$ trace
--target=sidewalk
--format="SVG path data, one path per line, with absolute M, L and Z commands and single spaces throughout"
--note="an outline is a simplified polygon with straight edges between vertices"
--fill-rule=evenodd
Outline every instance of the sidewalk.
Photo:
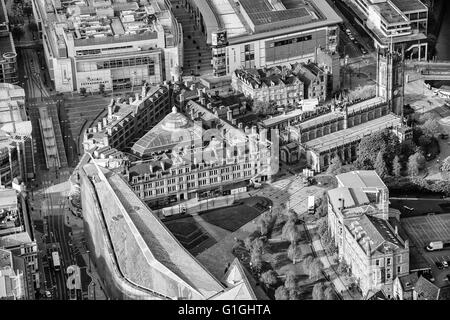
M 331 261 L 322 245 L 321 241 L 319 237 L 315 231 L 315 225 L 309 224 L 305 224 L 312 239 L 312 245 L 318 257 L 324 265 L 324 271 L 333 284 L 335 288 L 341 295 L 344 300 L 362 300 L 363 298 L 361 295 L 349 292 L 348 287 L 349 284 L 343 277 L 339 276 L 332 265 Z

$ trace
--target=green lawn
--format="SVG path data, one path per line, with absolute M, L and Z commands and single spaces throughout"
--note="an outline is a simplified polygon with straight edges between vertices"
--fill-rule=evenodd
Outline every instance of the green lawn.
M 207 222 L 222 228 L 231 232 L 234 232 L 247 223 L 257 217 L 262 213 L 254 208 L 244 204 L 242 205 L 236 205 L 228 207 L 216 209 L 210 211 L 206 211 L 201 213 L 201 217 Z

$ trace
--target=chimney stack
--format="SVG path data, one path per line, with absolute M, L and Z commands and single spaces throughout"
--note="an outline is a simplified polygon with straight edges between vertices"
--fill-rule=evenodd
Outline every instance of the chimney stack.
M 106 127 L 108 123 L 107 120 L 107 118 L 105 117 L 102 119 L 103 123 L 103 127 Z
M 129 97 L 129 104 L 131 105 L 133 101 L 133 98 L 131 97 Z
M 233 124 L 231 125 L 236 125 L 237 121 L 236 123 L 236 119 L 232 119 L 231 123 Z
M 139 101 L 139 93 L 135 93 L 135 101 Z
M 197 93 L 199 98 L 203 97 L 202 96 L 202 89 L 198 88 L 197 89 Z
M 398 235 L 398 227 L 399 226 L 395 225 L 395 235 Z
M 232 111 L 233 110 L 229 109 L 227 111 L 227 119 L 228 121 L 232 121 L 233 117 L 232 115 Z
M 240 129 L 243 129 L 243 124 L 241 121 L 238 125 L 239 130 Z

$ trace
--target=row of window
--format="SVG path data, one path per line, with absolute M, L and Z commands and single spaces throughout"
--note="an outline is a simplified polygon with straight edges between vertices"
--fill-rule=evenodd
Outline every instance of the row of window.
M 295 43 L 300 42 L 311 40 L 312 40 L 312 35 L 305 35 L 307 36 L 302 36 L 288 39 L 277 41 L 274 42 L 269 44 L 269 46 L 270 48 L 288 45 Z

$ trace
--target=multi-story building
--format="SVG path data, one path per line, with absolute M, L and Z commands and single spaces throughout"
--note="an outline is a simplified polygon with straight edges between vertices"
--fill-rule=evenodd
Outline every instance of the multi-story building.
M 81 199 L 87 244 L 106 293 L 110 299 L 193 300 L 215 299 L 220 300 L 249 300 L 265 298 L 261 288 L 250 282 L 244 269 L 235 263 L 231 265 L 222 282 L 215 276 L 180 244 L 158 217 L 130 187 L 120 174 L 100 166 L 86 153 L 89 163 L 81 166 L 79 171 L 80 177 Z
M 419 0 L 344 0 L 345 4 L 352 10 L 353 16 L 372 38 L 377 48 L 387 48 L 391 43 L 395 46 L 405 44 L 405 54 L 407 58 L 412 58 L 420 60 L 427 59 L 428 50 L 427 41 L 428 8 Z
M 338 41 L 338 24 L 343 21 L 324 0 L 289 1 L 285 0 L 268 1 L 262 0 L 239 0 L 232 2 L 217 0 L 208 1 L 192 0 L 183 0 L 182 4 L 192 12 L 197 27 L 205 34 L 207 42 L 212 48 L 212 58 L 213 72 L 215 76 L 232 75 L 235 70 L 241 68 L 260 68 L 292 63 L 311 60 L 315 60 L 315 51 L 317 47 L 335 52 Z
M 304 98 L 303 93 L 304 92 L 303 83 L 297 75 L 293 74 L 291 70 L 286 67 L 273 67 L 269 69 L 238 69 L 233 72 L 232 77 L 232 87 L 255 101 L 268 102 L 272 102 L 280 105 L 297 104 Z
M 394 279 L 409 274 L 409 243 L 407 239 L 403 239 L 399 236 L 397 228 L 393 228 L 388 220 L 390 214 L 388 189 L 375 171 L 353 171 L 336 176 L 338 183 L 338 187 L 328 191 L 328 224 L 333 238 L 338 249 L 338 257 L 349 265 L 352 274 L 356 279 L 364 295 L 379 290 L 383 290 L 387 298 L 394 298 Z
M 271 149 L 275 153 L 276 147 L 266 137 L 266 130 L 262 130 L 258 133 L 256 127 L 240 129 L 219 117 L 206 107 L 190 100 L 185 107 L 185 114 L 178 112 L 176 108 L 137 142 L 132 148 L 132 153 L 140 158 L 146 160 L 133 163 L 127 168 L 128 182 L 136 193 L 153 208 L 159 208 L 170 204 L 195 198 L 202 199 L 232 194 L 246 189 L 250 180 L 257 181 L 265 181 L 270 180 L 277 157 L 272 157 Z
M 0 83 L 18 83 L 17 53 L 16 52 L 13 37 L 10 31 L 9 26 L 10 28 L 7 11 L 4 0 L 0 0 Z
M 58 92 L 68 92 L 84 88 L 88 91 L 98 91 L 103 84 L 105 90 L 109 90 L 139 86 L 144 82 L 156 84 L 165 79 L 174 80 L 172 76 L 182 60 L 183 39 L 181 27 L 174 17 L 166 0 L 135 1 L 103 0 L 71 2 L 67 1 L 33 0 L 33 10 L 42 32 L 43 43 L 48 70 Z
M 305 99 L 318 99 L 321 103 L 327 99 L 328 87 L 328 74 L 315 63 L 298 63 L 292 66 L 293 70 L 293 73 L 297 75 L 304 84 L 304 95 Z
M 105 117 L 93 127 L 88 129 L 84 134 L 83 146 L 86 151 L 96 147 L 108 147 L 115 148 L 121 151 L 126 151 L 130 149 L 134 143 L 146 133 L 148 129 L 158 123 L 170 110 L 170 98 L 169 89 L 164 86 L 159 86 L 153 87 L 143 86 L 140 94 L 136 94 L 134 98 L 130 97 L 128 101 L 123 101 L 120 98 L 118 101 L 112 100 L 108 107 L 108 115 Z
M 34 293 L 35 293 L 32 280 L 30 286 L 29 277 L 29 273 L 23 258 L 16 256 L 14 256 L 12 252 L 8 250 L 0 249 L 0 299 L 27 300 L 34 300 Z
M 34 176 L 35 168 L 33 146 L 32 127 L 27 115 L 25 108 L 25 91 L 20 87 L 16 85 L 5 83 L 0 83 L 0 111 L 2 115 L 0 119 L 0 126 L 1 130 L 0 137 L 0 182 L 4 185 L 10 186 L 14 177 L 19 177 L 24 181 Z
M 34 296 L 34 289 L 40 287 L 40 282 L 38 269 L 37 246 L 30 214 L 30 207 L 27 199 L 27 195 L 23 192 L 17 193 L 16 190 L 4 188 L 0 190 L 0 248 L 11 252 L 14 257 L 17 257 L 17 264 L 23 264 L 24 275 L 25 274 L 27 290 L 32 291 Z

